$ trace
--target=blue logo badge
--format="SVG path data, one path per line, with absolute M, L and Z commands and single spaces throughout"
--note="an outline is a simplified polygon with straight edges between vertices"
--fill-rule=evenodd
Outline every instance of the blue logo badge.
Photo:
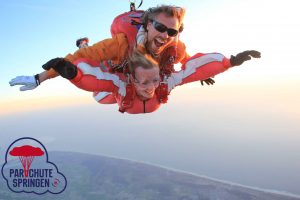
M 16 140 L 7 149 L 5 158 L 5 162 L 2 168 L 2 175 L 6 181 L 9 189 L 14 192 L 19 193 L 23 192 L 27 193 L 44 194 L 47 192 L 54 194 L 58 194 L 63 192 L 67 185 L 67 181 L 65 176 L 60 172 L 55 164 L 49 161 L 48 153 L 44 145 L 39 141 L 33 138 L 28 137 L 24 137 Z

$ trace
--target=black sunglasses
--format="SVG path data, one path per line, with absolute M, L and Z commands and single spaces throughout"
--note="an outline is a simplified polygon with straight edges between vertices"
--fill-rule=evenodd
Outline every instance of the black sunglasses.
M 157 20 L 150 19 L 150 20 L 154 27 L 158 32 L 163 33 L 167 31 L 168 36 L 173 37 L 174 37 L 178 34 L 178 30 L 177 30 L 170 28 L 166 27 L 165 25 L 161 23 L 156 21 Z

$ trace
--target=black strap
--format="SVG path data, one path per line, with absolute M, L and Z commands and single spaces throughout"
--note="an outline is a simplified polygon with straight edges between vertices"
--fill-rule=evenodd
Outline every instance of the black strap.
M 34 77 L 37 85 L 40 85 L 39 73 L 38 75 L 37 73 Z
M 134 0 L 134 2 L 130 2 L 130 11 L 136 11 L 135 2 Z M 141 1 L 138 7 L 136 8 L 141 8 L 139 7 L 143 4 L 143 0 L 141 0 Z
M 139 4 L 138 8 L 141 8 L 139 7 L 143 4 L 143 0 L 141 0 L 140 4 Z

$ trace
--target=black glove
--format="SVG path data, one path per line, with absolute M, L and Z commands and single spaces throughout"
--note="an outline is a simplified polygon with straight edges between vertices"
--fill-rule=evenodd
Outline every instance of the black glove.
M 49 61 L 42 66 L 43 69 L 48 70 L 51 68 L 52 68 L 59 74 L 64 78 L 69 79 L 73 79 L 77 74 L 77 66 L 68 61 L 67 61 L 62 58 L 54 58 Z
M 244 62 L 251 59 L 251 57 L 258 58 L 262 57 L 261 56 L 261 53 L 257 51 L 253 50 L 248 50 L 250 51 L 245 51 L 240 53 L 235 56 L 232 55 L 230 59 L 230 62 L 232 66 L 238 66 L 242 64 Z
M 216 82 L 211 78 L 207 78 L 209 79 L 203 80 L 200 81 L 202 86 L 203 86 L 205 82 L 207 85 L 212 85 Z

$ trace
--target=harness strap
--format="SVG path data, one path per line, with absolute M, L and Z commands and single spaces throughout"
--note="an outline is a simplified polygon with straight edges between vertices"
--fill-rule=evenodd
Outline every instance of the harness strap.
M 130 1 L 130 11 L 136 11 L 135 5 L 135 1 L 131 2 L 133 1 Z M 138 8 L 140 8 L 141 4 L 142 6 L 143 0 L 141 0 L 140 4 L 139 4 Z
M 165 82 L 160 82 L 159 86 L 158 87 L 155 92 L 157 96 L 157 98 L 160 103 L 167 103 L 168 99 L 168 95 L 169 95 L 167 82 L 163 81 Z
M 164 75 L 170 76 L 171 73 L 175 71 L 174 69 L 174 65 L 177 55 L 177 47 L 175 46 L 170 46 L 165 49 L 161 56 L 160 62 L 160 67 L 161 75 L 166 76 Z
M 134 86 L 130 83 L 129 82 L 126 86 L 126 94 L 122 100 L 119 109 L 120 112 L 123 113 L 127 110 L 125 109 L 131 108 L 133 106 L 133 102 L 135 97 L 135 91 Z

